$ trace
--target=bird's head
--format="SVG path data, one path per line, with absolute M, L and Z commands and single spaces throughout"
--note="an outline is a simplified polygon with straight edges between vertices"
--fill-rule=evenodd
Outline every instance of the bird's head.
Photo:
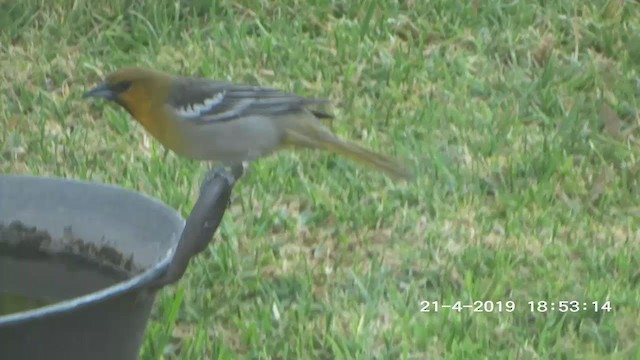
M 103 81 L 84 94 L 84 98 L 88 97 L 103 98 L 115 102 L 123 107 L 132 114 L 136 112 L 136 108 L 149 104 L 153 104 L 155 100 L 165 95 L 170 86 L 171 77 L 167 74 L 154 70 L 138 67 L 128 67 L 116 71 L 107 75 Z

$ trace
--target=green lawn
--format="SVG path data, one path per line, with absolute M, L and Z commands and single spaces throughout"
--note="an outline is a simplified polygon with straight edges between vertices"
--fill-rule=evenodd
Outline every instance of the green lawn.
M 111 70 L 133 63 L 178 73 L 273 86 L 311 96 L 331 97 L 337 117 L 331 124 L 338 134 L 386 153 L 406 159 L 418 176 L 414 184 L 397 183 L 349 161 L 319 152 L 285 152 L 257 162 L 235 188 L 233 200 L 214 243 L 191 266 L 181 284 L 161 291 L 144 344 L 142 359 L 497 359 L 640 359 L 640 129 L 640 4 L 636 1 L 604 1 L 294 0 L 161 0 L 151 1 L 45 0 L 1 0 L 0 5 L 0 172 L 5 173 L 49 175 L 111 183 L 153 195 L 187 215 L 207 166 L 168 154 L 119 108 L 82 99 L 81 94 Z M 470 304 L 489 300 L 516 303 L 515 311 L 475 313 L 470 309 L 421 312 L 421 301 Z M 610 301 L 611 311 L 531 312 L 528 301 Z

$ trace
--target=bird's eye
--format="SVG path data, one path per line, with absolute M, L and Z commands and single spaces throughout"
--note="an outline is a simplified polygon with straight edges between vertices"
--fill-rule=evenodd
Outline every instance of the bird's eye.
M 126 81 L 121 81 L 111 86 L 111 90 L 116 93 L 120 93 L 125 91 L 130 88 L 131 84 L 132 86 L 132 81 L 124 80 Z

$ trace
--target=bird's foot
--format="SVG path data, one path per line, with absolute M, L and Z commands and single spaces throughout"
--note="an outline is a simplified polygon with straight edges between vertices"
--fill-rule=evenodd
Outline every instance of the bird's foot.
M 245 161 L 240 164 L 232 165 L 227 167 L 223 166 L 220 166 L 210 169 L 207 173 L 201 187 L 202 192 L 202 187 L 214 180 L 215 178 L 220 177 L 224 178 L 230 186 L 233 186 L 237 180 L 246 174 L 249 164 Z
M 206 174 L 200 190 L 202 193 L 202 188 L 211 182 L 215 179 L 220 177 L 224 178 L 227 182 L 229 186 L 233 185 L 237 179 L 223 167 L 216 167 L 209 170 Z

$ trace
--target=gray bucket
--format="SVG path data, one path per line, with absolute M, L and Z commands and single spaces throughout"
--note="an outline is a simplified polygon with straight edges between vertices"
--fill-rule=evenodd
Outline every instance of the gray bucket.
M 157 200 L 139 193 L 108 185 L 62 179 L 24 176 L 0 176 L 0 224 L 4 225 L 5 232 L 18 222 L 46 233 L 50 236 L 46 247 L 60 249 L 79 239 L 86 245 L 101 249 L 106 248 L 123 255 L 123 264 L 138 271 L 129 276 L 105 282 L 83 270 L 61 267 L 54 271 L 38 262 L 5 256 L 0 263 L 0 292 L 19 293 L 29 298 L 56 297 L 62 299 L 43 306 L 0 316 L 0 358 L 15 360 L 59 359 L 72 360 L 137 360 L 157 290 L 180 279 L 192 257 L 206 248 L 224 214 L 234 182 L 241 174 L 234 168 L 235 178 L 228 174 L 217 171 L 210 173 L 201 188 L 201 193 L 189 217 L 186 221 L 175 211 Z

